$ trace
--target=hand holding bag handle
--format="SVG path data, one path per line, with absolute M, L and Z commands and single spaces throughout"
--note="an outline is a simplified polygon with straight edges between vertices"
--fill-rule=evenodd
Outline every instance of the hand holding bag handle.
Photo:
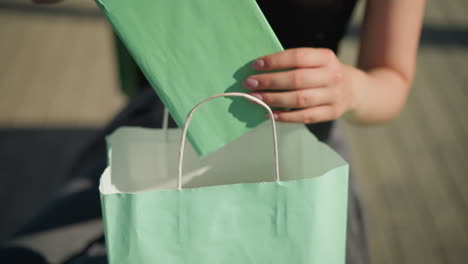
M 177 189 L 180 190 L 182 189 L 182 167 L 186 137 L 187 131 L 194 112 L 196 110 L 203 104 L 211 100 L 221 97 L 242 97 L 251 100 L 265 108 L 268 111 L 272 125 L 273 138 L 274 150 L 275 166 L 276 174 L 275 181 L 280 182 L 279 169 L 278 145 L 277 138 L 277 133 L 275 120 L 272 111 L 269 106 L 262 101 L 255 97 L 245 93 L 233 92 L 229 93 L 224 93 L 216 95 L 209 97 L 201 102 L 191 109 L 186 118 L 181 138 L 181 142 L 179 152 L 178 170 Z

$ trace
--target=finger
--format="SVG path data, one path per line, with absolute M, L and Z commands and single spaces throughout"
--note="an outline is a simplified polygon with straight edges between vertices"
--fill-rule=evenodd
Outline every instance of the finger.
M 315 89 L 308 89 L 292 91 L 282 92 L 276 92 L 252 93 L 251 95 L 256 97 L 266 103 L 267 105 L 275 107 L 298 108 L 306 108 L 326 104 L 332 102 L 332 93 L 330 89 L 324 88 L 319 88 Z
M 281 122 L 296 123 L 302 123 L 307 124 L 316 123 L 333 120 L 337 118 L 335 108 L 331 105 L 323 105 L 315 107 L 292 111 L 274 111 L 274 116 L 276 120 Z
M 335 56 L 332 50 L 327 49 L 319 48 L 296 48 L 294 49 L 290 49 L 258 58 L 253 64 L 253 68 L 257 70 L 274 70 L 296 68 L 309 68 L 318 67 L 326 65 L 331 58 Z
M 332 71 L 331 71 L 326 68 L 316 68 L 314 69 L 300 69 L 282 72 L 269 73 L 253 75 L 246 79 L 243 83 L 244 87 L 254 90 L 284 90 L 301 89 L 321 87 L 327 86 L 333 79 Z

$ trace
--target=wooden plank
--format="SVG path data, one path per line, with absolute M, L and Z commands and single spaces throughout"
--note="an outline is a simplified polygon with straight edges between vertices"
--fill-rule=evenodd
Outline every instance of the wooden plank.
M 1 42 L 3 52 L 1 56 L 2 60 L 0 74 L 0 84 L 2 95 L 0 98 L 0 123 L 7 125 L 11 123 L 13 113 L 16 111 L 16 107 L 21 101 L 25 93 L 25 89 L 31 81 L 27 77 L 29 73 L 25 72 L 23 68 L 23 61 L 28 61 L 29 56 L 28 52 L 31 48 L 30 43 L 33 43 L 38 32 L 33 32 L 30 34 L 25 34 L 13 25 L 18 24 L 24 25 L 29 22 L 20 20 L 16 15 L 9 15 L 2 13 L 0 16 L 0 21 L 2 25 L 7 25 L 4 27 L 0 27 L 1 32 L 4 37 Z
M 468 3 L 466 1 L 462 0 L 443 1 L 431 0 L 430 5 L 435 7 L 429 11 L 434 12 L 441 12 L 444 16 L 437 16 L 444 20 L 444 25 L 460 26 L 465 27 L 468 22 L 468 18 L 466 14 L 466 11 L 468 7 Z
M 1 32 L 4 39 L 1 44 L 2 50 L 0 59 L 9 63 L 3 63 L 0 69 L 0 85 L 2 92 L 0 99 L 0 125 L 17 127 L 32 126 L 36 127 L 51 126 L 100 126 L 109 121 L 125 103 L 125 98 L 120 93 L 116 80 L 116 67 L 113 59 L 114 53 L 110 28 L 104 19 L 90 19 L 86 17 L 61 15 L 57 13 L 51 14 L 42 11 L 45 7 L 35 8 L 28 4 L 28 12 L 23 13 L 20 9 L 0 11 Z M 73 1 L 63 5 L 59 5 L 54 9 L 66 7 L 70 10 L 75 8 L 74 4 L 82 8 L 89 6 Z M 93 4 L 93 10 L 98 10 Z M 31 11 L 38 9 L 37 13 Z
M 400 146 L 404 148 L 401 154 L 407 156 L 400 162 L 405 163 L 409 172 L 406 182 L 412 189 L 412 198 L 416 201 L 418 205 L 415 209 L 421 216 L 421 224 L 425 226 L 426 234 L 424 240 L 433 242 L 432 249 L 439 251 L 438 256 L 442 258 L 441 263 L 452 263 L 448 261 L 453 256 L 445 249 L 446 242 L 444 238 L 447 234 L 456 236 L 464 239 L 466 231 L 458 221 L 460 216 L 455 205 L 457 201 L 445 187 L 446 179 L 440 177 L 443 171 L 441 164 L 434 155 L 428 146 L 427 142 L 434 138 L 427 134 L 427 128 L 422 125 L 425 116 L 421 116 L 413 107 L 409 109 L 409 113 L 413 115 L 415 122 L 406 122 L 404 130 L 401 130 L 401 134 L 395 133 L 394 135 L 400 137 Z M 407 134 L 412 131 L 419 132 L 417 136 Z
M 113 117 L 116 110 L 122 108 L 126 101 L 126 98 L 122 92 L 118 81 L 116 60 L 113 40 L 111 33 L 110 26 L 106 23 L 102 23 L 93 27 L 94 31 L 92 38 L 102 44 L 97 47 L 91 43 L 81 47 L 88 56 L 88 60 L 93 63 L 87 68 L 87 74 L 90 87 L 85 90 L 83 97 L 85 101 L 89 102 L 89 107 L 84 107 L 80 109 L 78 122 L 98 123 L 102 121 L 96 117 L 95 112 L 101 112 L 101 119 L 105 118 L 109 120 Z M 95 60 L 96 57 L 102 57 L 98 60 Z M 102 102 L 106 103 L 104 108 Z
M 389 206 L 386 195 L 382 191 L 383 187 L 378 180 L 379 168 L 375 159 L 375 155 L 372 141 L 362 139 L 372 139 L 375 134 L 373 129 L 364 128 L 354 131 L 354 127 L 347 126 L 347 130 L 351 145 L 357 144 L 359 147 L 351 146 L 352 153 L 351 157 L 352 159 L 351 166 L 360 188 L 363 192 L 364 204 L 364 208 L 367 218 L 369 240 L 370 254 L 373 263 L 401 263 L 401 249 L 395 237 L 391 219 L 387 217 L 387 213 L 381 214 L 381 210 L 388 210 Z
M 60 73 L 59 79 L 52 92 L 48 95 L 53 97 L 47 111 L 47 124 L 52 125 L 60 123 L 68 123 L 75 126 L 80 116 L 81 109 L 89 107 L 91 102 L 84 100 L 84 94 L 89 90 L 94 91 L 94 85 L 89 78 L 90 69 L 94 69 L 94 61 L 105 59 L 100 56 L 96 56 L 90 60 L 90 54 L 87 54 L 88 50 L 82 48 L 84 46 L 100 44 L 92 38 L 93 34 L 86 34 L 90 31 L 89 24 L 85 21 L 81 20 L 72 23 L 75 23 L 73 34 L 67 34 L 67 46 L 59 51 L 51 55 L 49 60 L 55 69 L 50 72 L 51 75 L 55 71 Z M 104 101 L 101 106 L 103 109 L 107 106 Z M 100 112 L 95 112 L 96 116 L 100 116 Z M 68 25 L 72 25 L 69 21 Z
M 63 43 L 63 37 L 69 29 L 63 23 L 52 24 L 53 21 L 46 20 L 38 23 L 30 23 L 24 27 L 18 27 L 17 29 L 32 37 L 28 45 L 29 49 L 24 51 L 28 56 L 22 61 L 20 61 L 23 74 L 22 79 L 28 80 L 28 82 L 20 84 L 25 91 L 21 98 L 15 105 L 15 110 L 12 114 L 12 126 L 23 126 L 27 124 L 34 124 L 40 127 L 44 126 L 44 121 L 43 117 L 47 115 L 48 109 L 58 88 L 58 80 L 63 72 L 53 66 L 64 66 L 62 65 L 56 65 L 55 62 L 50 60 L 59 52 L 65 50 L 68 43 Z
M 426 182 L 427 196 L 426 200 L 432 204 L 433 216 L 442 246 L 450 263 L 456 263 L 468 257 L 467 253 L 453 250 L 460 245 L 468 245 L 468 231 L 465 223 L 468 222 L 468 210 L 467 197 L 464 187 L 468 181 L 460 172 L 467 170 L 466 160 L 462 158 L 465 151 L 460 147 L 459 140 L 467 140 L 458 136 L 457 127 L 450 124 L 456 123 L 439 102 L 447 100 L 450 104 L 451 97 L 431 96 L 433 91 L 440 90 L 433 80 L 439 78 L 436 74 L 427 73 L 425 75 L 427 88 L 418 101 L 419 108 L 413 107 L 414 112 L 419 118 L 420 134 L 421 132 L 420 151 L 427 160 L 423 165 L 428 167 L 426 173 L 417 174 Z M 439 70 L 446 78 L 451 75 Z M 450 90 L 446 88 L 446 93 L 450 95 Z M 423 66 L 422 70 L 427 69 Z
M 414 177 L 405 162 L 401 160 L 402 154 L 401 143 L 395 135 L 399 128 L 395 125 L 399 123 L 404 125 L 404 120 L 400 120 L 392 125 L 397 129 L 388 126 L 379 128 L 380 132 L 373 135 L 366 135 L 367 140 L 372 139 L 374 143 L 374 155 L 379 168 L 374 177 L 379 178 L 380 183 L 373 188 L 380 188 L 380 192 L 384 192 L 390 208 L 383 208 L 376 213 L 381 219 L 390 218 L 393 226 L 393 234 L 398 237 L 396 239 L 400 244 L 400 249 L 402 257 L 396 263 L 441 263 L 438 255 L 427 254 L 434 246 L 431 240 L 427 239 L 427 231 L 431 230 L 431 226 L 424 224 L 420 208 L 421 201 L 414 196 L 414 186 L 409 183 L 408 179 Z
M 359 172 L 367 184 L 363 185 L 366 199 L 373 199 L 365 205 L 370 209 L 371 217 L 376 217 L 380 223 L 386 214 L 384 210 L 379 210 L 376 204 L 385 207 L 384 199 L 375 199 L 382 192 L 388 195 L 394 192 L 400 197 L 389 204 L 394 207 L 390 211 L 401 215 L 392 220 L 394 227 L 404 246 L 402 252 L 404 260 L 413 263 L 426 263 L 430 261 L 437 263 L 463 263 L 468 257 L 465 249 L 468 248 L 466 226 L 467 209 L 465 209 L 466 193 L 462 191 L 466 183 L 466 125 L 468 120 L 464 114 L 468 111 L 465 85 L 468 81 L 465 72 L 467 60 L 467 50 L 457 46 L 455 35 L 454 44 L 450 49 L 443 49 L 426 42 L 421 50 L 418 75 L 413 93 L 410 98 L 408 108 L 397 121 L 385 126 L 380 132 L 363 133 L 361 129 L 351 129 L 350 137 L 355 148 L 354 155 L 361 155 L 353 165 L 360 167 Z M 392 161 L 394 166 L 401 165 L 398 169 L 388 169 L 388 164 L 370 165 L 373 157 L 363 154 L 365 149 L 372 147 L 369 141 L 379 145 L 378 136 L 382 138 L 389 138 L 392 143 L 385 148 L 400 157 Z M 441 30 L 445 27 L 447 19 L 436 12 L 452 12 L 441 2 L 438 6 L 428 1 L 428 21 L 432 24 L 441 24 Z M 383 263 L 385 249 L 373 250 L 374 263 Z M 372 241 L 385 239 L 375 234 L 375 226 L 370 225 Z M 459 7 L 458 17 L 451 22 L 466 25 L 466 17 L 461 19 Z M 380 184 L 371 178 L 371 173 L 378 173 L 382 176 Z M 392 178 L 397 173 L 404 177 Z M 348 60 L 354 55 L 346 54 Z M 399 188 L 395 179 L 401 182 Z M 382 156 L 388 158 L 389 152 Z M 393 247 L 388 250 L 397 252 Z M 405 206 L 405 202 L 414 205 Z M 388 171 L 400 172 L 392 174 Z M 385 242 L 378 245 L 383 247 Z
M 468 165 L 466 161 L 468 157 L 468 118 L 466 118 L 468 95 L 466 84 L 468 80 L 464 71 L 467 65 L 468 53 L 465 47 L 455 46 L 442 51 L 432 48 L 425 50 L 425 56 L 420 59 L 424 61 L 425 76 L 436 89 L 431 89 L 434 95 L 432 100 L 438 100 L 440 105 L 437 109 L 426 107 L 426 111 L 438 118 L 431 121 L 433 127 L 427 131 L 439 140 L 432 143 L 431 153 L 440 161 L 443 172 L 438 176 L 444 178 L 442 184 L 453 197 L 450 203 L 444 204 L 442 208 L 448 206 L 459 212 L 451 218 L 440 214 L 438 218 L 442 218 L 446 221 L 440 220 L 442 229 L 441 244 L 454 263 L 458 263 L 468 259 L 468 252 L 462 248 L 467 248 L 466 233 L 457 233 L 468 221 L 468 195 L 464 189 L 468 181 L 467 177 Z M 460 15 L 459 8 L 440 5 L 431 11 L 431 15 L 447 19 L 447 26 L 459 27 L 459 23 L 467 23 L 468 19 Z M 458 34 L 452 33 L 447 36 L 455 43 L 463 37 Z
M 449 71 L 449 75 L 445 76 L 439 74 L 439 79 L 433 79 L 438 82 L 438 90 L 441 96 L 451 96 L 450 104 L 444 104 L 447 108 L 452 110 L 452 115 L 459 117 L 459 124 L 463 126 L 462 131 L 468 132 L 468 120 L 464 115 L 463 111 L 466 110 L 465 105 L 468 100 L 468 89 L 465 88 L 465 85 L 468 81 L 468 77 L 465 70 L 468 56 L 468 49 L 457 46 L 451 46 L 442 50 L 434 46 L 423 49 L 425 56 L 421 59 L 426 60 L 424 65 L 432 71 L 432 74 L 438 74 L 438 71 Z M 465 11 L 458 6 L 450 8 L 450 4 L 445 5 L 437 1 L 433 2 L 434 8 L 428 9 L 427 16 L 436 17 L 448 21 L 442 25 L 449 29 L 454 28 L 456 29 L 465 28 L 468 23 L 468 18 L 464 15 L 460 16 L 460 10 Z M 464 35 L 457 32 L 448 32 L 444 37 L 455 43 L 463 43 L 461 39 L 466 39 L 468 35 L 467 29 Z M 456 21 L 464 21 L 464 26 L 462 27 L 458 24 L 451 22 L 453 17 L 457 17 Z M 450 94 L 446 93 L 446 89 L 450 89 Z

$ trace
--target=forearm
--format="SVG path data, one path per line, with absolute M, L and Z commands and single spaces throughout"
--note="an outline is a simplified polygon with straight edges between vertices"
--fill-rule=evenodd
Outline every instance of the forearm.
M 415 70 L 416 56 L 424 9 L 424 0 L 367 0 L 366 9 L 360 39 L 360 47 L 357 68 L 347 67 L 348 76 L 353 98 L 353 106 L 347 114 L 348 119 L 354 123 L 367 124 L 381 123 L 395 118 L 403 108 L 410 89 Z
M 388 121 L 398 116 L 404 105 L 411 85 L 411 81 L 397 71 L 387 67 L 377 67 L 365 71 L 349 66 L 345 66 L 345 73 L 348 78 L 352 93 L 352 99 L 353 103 L 352 108 L 344 117 L 349 121 L 356 124 L 376 124 Z

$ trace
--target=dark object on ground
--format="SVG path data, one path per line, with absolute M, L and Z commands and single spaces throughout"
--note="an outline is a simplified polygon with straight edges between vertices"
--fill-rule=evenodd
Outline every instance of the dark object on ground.
M 8 264 L 23 264 L 21 263 L 30 264 L 46 264 L 48 263 L 44 257 L 38 253 L 26 248 L 18 247 L 8 247 L 0 249 L 0 259 L 1 263 Z

